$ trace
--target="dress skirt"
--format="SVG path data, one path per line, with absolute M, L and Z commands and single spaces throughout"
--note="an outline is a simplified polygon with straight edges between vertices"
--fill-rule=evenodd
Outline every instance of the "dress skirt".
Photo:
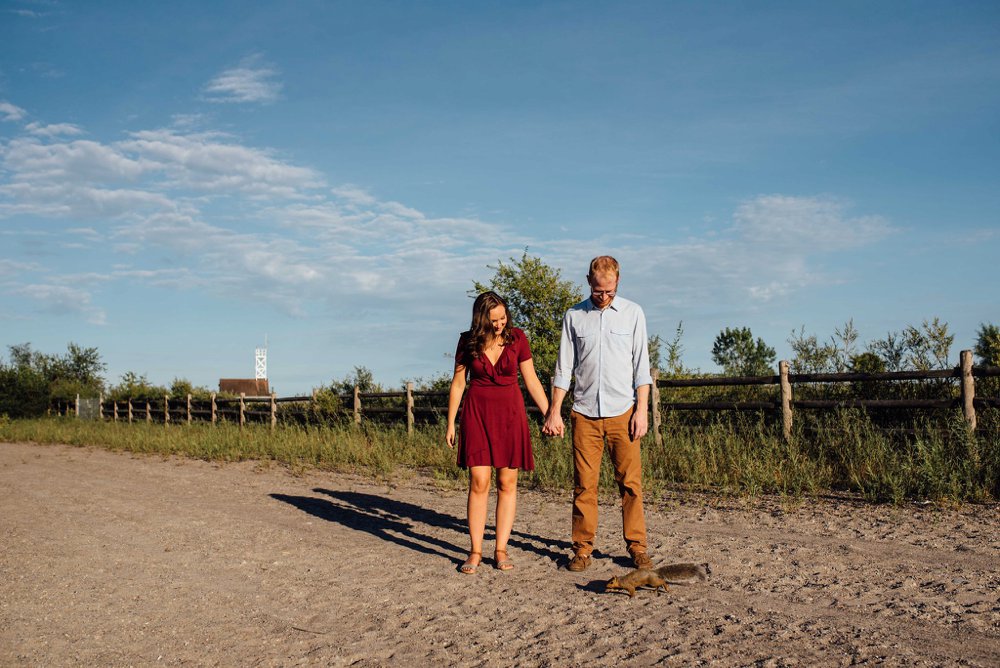
M 460 428 L 460 446 L 458 454 L 458 465 L 463 467 L 486 466 L 534 470 L 534 463 L 525 405 L 517 382 L 507 385 L 470 385 L 462 405 Z

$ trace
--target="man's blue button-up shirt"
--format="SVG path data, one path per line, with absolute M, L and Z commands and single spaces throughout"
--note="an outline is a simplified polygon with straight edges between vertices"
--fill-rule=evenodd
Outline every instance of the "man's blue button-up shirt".
M 603 310 L 597 308 L 589 298 L 569 309 L 564 316 L 558 358 L 552 382 L 554 386 L 569 391 L 571 378 L 575 378 L 573 410 L 589 417 L 615 417 L 623 414 L 634 405 L 636 388 L 653 383 L 650 371 L 645 317 L 640 305 L 616 295 L 610 305 Z

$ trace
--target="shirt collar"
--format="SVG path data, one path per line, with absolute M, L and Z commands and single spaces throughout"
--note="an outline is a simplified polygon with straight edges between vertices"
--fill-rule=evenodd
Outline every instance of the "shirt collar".
M 601 311 L 594 303 L 591 297 L 586 298 L 586 307 L 588 312 L 597 311 Z M 612 301 L 607 308 L 613 310 L 617 312 L 619 310 L 616 304 L 618 298 L 616 294 L 616 296 Z

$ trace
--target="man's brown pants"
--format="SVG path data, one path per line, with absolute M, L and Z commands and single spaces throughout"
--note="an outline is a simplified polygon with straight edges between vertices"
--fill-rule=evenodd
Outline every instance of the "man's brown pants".
M 574 472 L 574 498 L 572 516 L 572 537 L 574 553 L 588 556 L 593 551 L 598 519 L 598 486 L 601 464 L 606 440 L 615 472 L 615 477 L 622 500 L 623 534 L 629 554 L 647 551 L 647 542 L 643 510 L 640 442 L 629 438 L 629 422 L 635 408 L 620 416 L 609 418 L 591 418 L 573 411 L 570 417 L 573 434 Z

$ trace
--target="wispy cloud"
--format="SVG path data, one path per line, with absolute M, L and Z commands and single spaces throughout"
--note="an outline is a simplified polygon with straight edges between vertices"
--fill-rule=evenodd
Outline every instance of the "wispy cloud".
M 31 122 L 25 127 L 26 131 L 33 135 L 47 137 L 53 137 L 61 135 L 73 136 L 82 134 L 82 130 L 74 124 L 65 123 L 45 125 L 35 122 Z
M 272 66 L 262 63 L 260 56 L 252 56 L 247 58 L 237 67 L 225 70 L 206 84 L 204 90 L 207 101 L 219 103 L 269 103 L 278 100 L 282 87 L 282 83 L 273 79 L 279 75 L 278 70 Z
M 18 121 L 22 119 L 26 116 L 26 111 L 6 101 L 0 101 L 0 115 L 4 121 Z
M 106 312 L 102 309 L 92 306 L 91 301 L 92 297 L 89 291 L 63 285 L 43 284 L 28 284 L 9 290 L 14 294 L 33 300 L 38 306 L 40 310 L 57 315 L 80 315 L 90 324 L 103 325 L 107 323 Z
M 614 249 L 614 254 L 623 264 L 623 281 L 630 294 L 640 296 L 653 312 L 675 312 L 678 308 L 697 311 L 705 308 L 752 309 L 818 284 L 838 284 L 852 279 L 848 272 L 827 266 L 830 259 L 876 243 L 899 231 L 880 216 L 850 216 L 848 203 L 830 197 L 777 195 L 762 195 L 740 203 L 733 212 L 731 222 L 720 230 L 676 241 L 646 237 L 639 242 L 618 235 L 591 241 L 563 241 L 556 244 L 544 243 L 539 246 L 554 265 L 578 269 L 581 277 L 596 248 Z
M 186 131 L 182 124 L 171 128 L 133 132 L 123 141 L 108 144 L 30 128 L 0 147 L 0 218 L 17 214 L 71 220 L 72 244 L 107 240 L 103 246 L 122 267 L 108 273 L 110 280 L 139 280 L 155 285 L 265 301 L 290 314 L 304 315 L 316 308 L 368 309 L 374 304 L 416 311 L 447 302 L 490 273 L 487 266 L 530 249 L 551 264 L 583 272 L 596 247 L 612 249 L 626 267 L 625 282 L 638 287 L 649 307 L 764 304 L 821 281 L 836 282 L 847 278 L 824 267 L 824 258 L 876 243 L 896 230 L 879 216 L 853 215 L 848 204 L 831 197 L 768 194 L 736 205 L 728 224 L 686 239 L 616 235 L 594 240 L 544 239 L 514 233 L 504 225 L 469 217 L 433 217 L 405 203 L 382 198 L 357 185 L 328 186 L 322 174 L 221 133 Z M 60 281 L 55 270 L 45 280 L 16 288 L 52 309 L 78 313 L 94 322 L 105 318 L 78 283 Z M 89 287 L 98 295 L 103 282 Z

